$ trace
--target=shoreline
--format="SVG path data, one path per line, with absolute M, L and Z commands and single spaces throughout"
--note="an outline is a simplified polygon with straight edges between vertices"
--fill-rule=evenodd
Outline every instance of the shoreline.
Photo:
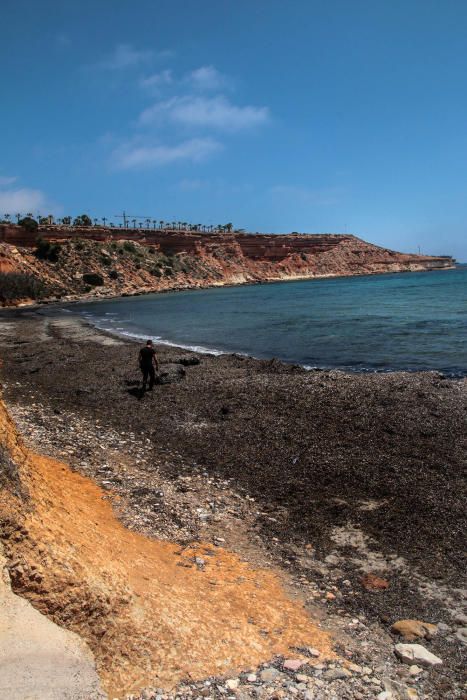
M 151 294 L 157 295 L 178 292 L 201 292 L 221 287 L 231 288 L 245 286 L 299 282 L 328 279 L 349 279 L 353 277 L 373 277 L 377 274 L 384 276 L 392 276 L 402 274 L 398 272 L 389 273 L 372 273 L 363 275 L 332 275 L 315 278 L 276 280 L 267 280 L 263 282 L 247 282 L 224 285 L 213 285 L 206 287 L 180 288 L 111 296 L 96 296 L 71 299 L 63 298 L 40 303 L 25 304 L 0 308 L 0 318 L 23 313 L 36 312 L 47 314 L 71 313 L 100 332 L 109 334 L 114 337 L 138 342 L 146 338 L 146 334 L 129 331 L 120 331 L 99 326 L 98 321 L 86 318 L 79 310 L 82 305 L 122 301 L 136 297 L 146 297 Z M 312 365 L 298 360 L 282 358 L 265 352 L 256 356 L 246 351 L 178 341 L 153 335 L 154 345 L 211 356 L 223 356 L 236 355 L 260 361 L 276 360 L 290 366 L 297 365 L 310 372 L 338 371 L 344 374 L 359 375 L 373 374 L 384 375 L 402 371 L 411 374 L 436 372 L 448 379 L 461 379 L 467 376 L 467 368 L 419 367 L 406 366 L 402 367 L 355 366 L 343 365 Z M 434 272 L 446 270 L 430 270 Z
M 362 273 L 342 274 L 304 275 L 291 276 L 287 278 L 281 278 L 257 280 L 247 280 L 239 282 L 213 283 L 205 285 L 181 286 L 170 288 L 149 290 L 145 288 L 129 293 L 109 293 L 90 295 L 74 295 L 41 300 L 21 301 L 15 304 L 5 305 L 0 305 L 0 312 L 17 309 L 33 309 L 62 304 L 75 304 L 136 297 L 152 294 L 162 294 L 191 291 L 201 291 L 211 289 L 289 283 L 308 281 L 320 281 L 330 279 L 344 279 L 380 276 L 389 276 L 403 274 L 431 273 L 451 271 L 466 265 L 466 263 L 457 263 L 449 267 L 426 269 L 393 271 L 385 272 L 367 271 Z

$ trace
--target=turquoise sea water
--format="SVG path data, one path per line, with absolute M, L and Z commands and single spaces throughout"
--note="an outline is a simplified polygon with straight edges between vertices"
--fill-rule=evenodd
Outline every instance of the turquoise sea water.
M 80 304 L 71 307 L 99 327 L 116 333 L 155 340 L 198 350 L 241 353 L 263 358 L 275 357 L 310 367 L 337 368 L 356 371 L 424 370 L 435 369 L 451 375 L 467 375 L 467 266 L 460 266 L 456 270 L 315 280 L 207 289 L 151 295 Z

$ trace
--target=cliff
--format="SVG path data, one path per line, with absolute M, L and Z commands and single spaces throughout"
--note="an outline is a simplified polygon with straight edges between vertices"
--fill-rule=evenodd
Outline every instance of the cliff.
M 289 234 L 203 233 L 187 231 L 120 230 L 99 228 L 42 227 L 36 232 L 30 232 L 18 226 L 4 225 L 0 227 L 0 271 L 28 273 L 44 282 L 48 296 L 69 297 L 127 295 L 155 291 L 269 281 L 440 269 L 451 268 L 454 264 L 452 257 L 435 257 L 400 253 L 368 243 L 352 235 L 324 234 Z M 56 247 L 56 255 L 39 259 L 34 250 L 38 236 Z

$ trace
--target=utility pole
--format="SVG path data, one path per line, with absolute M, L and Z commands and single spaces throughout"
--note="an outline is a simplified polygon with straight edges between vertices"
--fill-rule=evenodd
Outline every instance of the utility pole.
M 116 219 L 117 218 L 123 219 L 123 228 L 128 228 L 128 225 L 130 221 L 135 219 L 144 220 L 152 219 L 154 217 L 149 217 L 141 215 L 132 215 L 128 214 L 125 210 L 124 212 L 123 210 L 122 215 L 115 215 Z M 136 225 L 134 225 L 134 228 L 136 228 Z

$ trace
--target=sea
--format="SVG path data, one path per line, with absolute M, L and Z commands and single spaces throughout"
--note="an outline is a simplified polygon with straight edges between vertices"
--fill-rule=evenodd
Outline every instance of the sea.
M 236 353 L 259 358 L 275 358 L 310 368 L 335 368 L 356 372 L 437 370 L 449 376 L 467 376 L 467 265 L 460 265 L 456 269 L 439 271 L 306 280 L 246 285 L 163 293 L 76 304 L 67 308 L 80 314 L 97 327 L 119 335 L 162 343 L 192 350 L 217 354 Z

